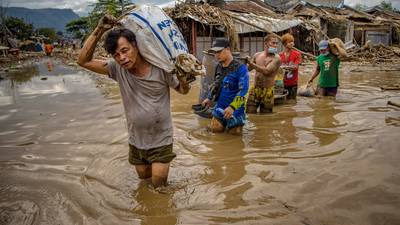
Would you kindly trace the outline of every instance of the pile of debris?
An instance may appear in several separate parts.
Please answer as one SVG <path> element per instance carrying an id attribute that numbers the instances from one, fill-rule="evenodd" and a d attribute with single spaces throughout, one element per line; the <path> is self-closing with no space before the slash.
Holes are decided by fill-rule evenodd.
<path id="1" fill-rule="evenodd" d="M 381 62 L 385 62 L 400 61 L 400 48 L 392 46 L 386 46 L 382 44 L 374 45 L 369 41 L 367 41 L 367 42 L 363 47 L 359 48 L 354 48 L 348 51 L 348 53 L 350 60 L 355 61 L 375 62 L 373 63 Z"/>
<path id="2" fill-rule="evenodd" d="M 237 38 L 235 34 L 235 30 L 233 21 L 230 15 L 225 12 L 220 8 L 216 7 L 206 4 L 178 4 L 173 8 L 164 9 L 168 16 L 174 19 L 175 23 L 179 19 L 192 18 L 197 21 L 203 24 L 207 24 L 215 27 L 226 32 L 233 44 L 237 42 Z M 189 34 L 185 35 L 185 32 L 190 32 L 192 28 L 190 27 L 186 27 L 184 23 L 178 23 L 178 26 L 180 26 L 181 30 L 184 34 L 184 36 L 189 36 Z"/>

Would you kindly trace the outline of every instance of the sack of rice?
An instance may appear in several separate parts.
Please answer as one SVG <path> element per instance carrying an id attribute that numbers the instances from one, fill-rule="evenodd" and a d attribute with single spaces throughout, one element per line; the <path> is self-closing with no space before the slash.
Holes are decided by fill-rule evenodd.
<path id="1" fill-rule="evenodd" d="M 128 29 L 135 33 L 138 47 L 141 54 L 148 62 L 164 70 L 169 73 L 174 73 L 181 77 L 185 77 L 187 81 L 193 81 L 197 75 L 205 75 L 205 68 L 194 55 L 189 54 L 188 48 L 184 38 L 178 27 L 170 17 L 159 7 L 152 5 L 137 5 L 134 9 L 121 18 L 120 23 L 123 27 Z"/>

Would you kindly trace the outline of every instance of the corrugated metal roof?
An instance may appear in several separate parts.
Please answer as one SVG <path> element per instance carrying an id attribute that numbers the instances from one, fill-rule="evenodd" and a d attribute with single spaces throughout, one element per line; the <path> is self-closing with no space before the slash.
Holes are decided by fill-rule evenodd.
<path id="1" fill-rule="evenodd" d="M 290 29 L 290 28 L 295 27 L 303 22 L 299 19 L 293 19 L 289 20 L 279 19 L 251 14 L 237 13 L 233 12 L 229 12 L 234 22 L 235 28 L 236 33 L 248 33 L 257 31 L 270 32 L 275 32 L 273 33 L 279 32 Z"/>
<path id="2" fill-rule="evenodd" d="M 265 3 L 273 7 L 279 11 L 284 12 L 285 12 L 296 5 L 300 3 L 300 0 L 265 0 Z"/>
<path id="3" fill-rule="evenodd" d="M 343 6 L 344 6 L 344 0 L 265 0 L 265 3 L 273 7 L 282 12 L 285 12 L 293 7 L 294 7 L 302 2 L 306 2 L 312 4 L 316 6 L 321 6 L 335 8 L 339 8 Z"/>
<path id="4" fill-rule="evenodd" d="M 336 8 L 342 7 L 344 4 L 344 0 L 302 0 L 317 6 L 322 6 Z"/>
<path id="5" fill-rule="evenodd" d="M 250 0 L 250 1 L 246 0 L 242 0 L 240 1 L 226 1 L 224 8 L 224 9 L 237 12 L 246 13 L 250 12 L 257 15 L 262 15 L 266 16 L 267 15 L 273 17 L 277 17 L 277 15 L 272 9 L 272 8 L 267 5 L 263 2 L 259 1 L 254 1 Z"/>

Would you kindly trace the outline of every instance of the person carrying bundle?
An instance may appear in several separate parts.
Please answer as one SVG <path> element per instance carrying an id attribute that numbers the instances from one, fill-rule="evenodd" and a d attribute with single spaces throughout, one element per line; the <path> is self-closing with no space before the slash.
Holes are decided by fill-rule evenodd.
<path id="1" fill-rule="evenodd" d="M 128 126 L 129 140 L 129 162 L 134 165 L 139 178 L 144 179 L 150 179 L 154 187 L 163 186 L 167 184 L 167 180 L 170 163 L 176 155 L 173 151 L 173 131 L 170 107 L 170 88 L 175 89 L 178 93 L 184 94 L 188 93 L 190 86 L 186 81 L 166 72 L 158 67 L 151 64 L 141 55 L 137 44 L 136 35 L 128 29 L 124 28 L 115 28 L 110 31 L 106 37 L 104 45 L 107 52 L 112 55 L 113 60 L 107 61 L 93 59 L 93 54 L 97 43 L 104 33 L 115 25 L 116 21 L 114 17 L 104 16 L 95 29 L 87 39 L 80 53 L 78 60 L 78 64 L 87 69 L 97 73 L 106 75 L 118 82 L 120 89 Z"/>
<path id="2" fill-rule="evenodd" d="M 310 86 L 315 78 L 320 75 L 317 91 L 318 95 L 325 96 L 331 96 L 336 97 L 337 92 L 339 84 L 339 67 L 341 59 L 347 57 L 346 51 L 344 50 L 343 43 L 338 39 L 333 39 L 329 41 L 325 40 L 320 41 L 319 46 L 320 55 L 317 58 L 316 67 L 312 76 L 308 82 L 308 86 Z"/>

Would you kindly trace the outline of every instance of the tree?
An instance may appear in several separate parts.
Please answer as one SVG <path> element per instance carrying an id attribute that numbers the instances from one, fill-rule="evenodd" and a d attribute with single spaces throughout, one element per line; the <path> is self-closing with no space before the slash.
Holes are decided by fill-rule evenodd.
<path id="1" fill-rule="evenodd" d="M 18 39 L 23 40 L 29 38 L 33 33 L 33 26 L 34 25 L 25 23 L 23 20 L 15 17 L 6 17 L 5 22 L 6 27 L 10 30 L 12 34 L 16 36 Z"/>
<path id="2" fill-rule="evenodd" d="M 55 41 L 57 38 L 56 32 L 54 28 L 39 28 L 35 31 L 39 34 L 44 36 L 48 38 L 52 41 Z"/>
<path id="3" fill-rule="evenodd" d="M 75 38 L 79 38 L 80 39 L 84 37 L 89 31 L 89 24 L 88 17 L 81 17 L 81 18 L 74 20 L 70 21 L 66 26 L 66 31 L 67 31 L 73 34 Z"/>
<path id="4" fill-rule="evenodd" d="M 368 8 L 365 4 L 359 3 L 357 3 L 354 7 L 356 10 L 363 11 L 367 9 Z"/>
<path id="5" fill-rule="evenodd" d="M 384 10 L 393 11 L 394 11 L 394 9 L 392 5 L 392 2 L 389 2 L 383 1 L 380 3 L 380 8 L 381 6 Z"/>
<path id="6" fill-rule="evenodd" d="M 91 13 L 91 14 L 95 13 L 102 14 L 110 14 L 116 17 L 118 17 L 122 15 L 122 11 L 123 7 L 124 9 L 128 8 L 134 4 L 129 0 L 96 0 L 98 1 L 90 6 L 94 6 L 94 8 Z"/>
<path id="7" fill-rule="evenodd" d="M 91 29 L 95 28 L 98 22 L 105 14 L 109 14 L 115 16 L 113 17 L 118 17 L 122 15 L 123 14 L 123 10 L 122 10 L 124 7 L 124 12 L 133 6 L 133 3 L 129 0 L 96 0 L 98 1 L 90 6 L 94 7 L 92 11 L 89 14 L 88 22 Z"/>

